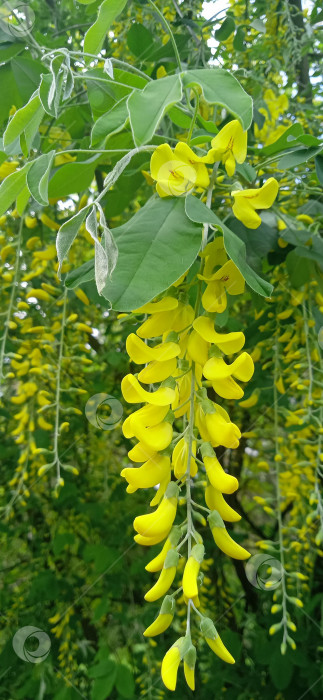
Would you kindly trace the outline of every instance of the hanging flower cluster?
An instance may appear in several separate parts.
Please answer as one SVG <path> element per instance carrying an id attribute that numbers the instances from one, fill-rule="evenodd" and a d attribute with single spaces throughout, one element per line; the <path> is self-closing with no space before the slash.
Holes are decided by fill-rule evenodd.
<path id="1" fill-rule="evenodd" d="M 238 521 L 241 516 L 225 501 L 225 495 L 233 493 L 238 487 L 238 480 L 224 471 L 216 454 L 215 448 L 234 449 L 238 447 L 241 434 L 222 404 L 222 399 L 241 399 L 244 393 L 241 383 L 249 382 L 255 368 L 251 356 L 242 350 L 245 340 L 243 332 L 222 333 L 216 329 L 214 312 L 222 312 L 227 307 L 227 294 L 236 295 L 244 291 L 244 281 L 238 269 L 227 257 L 223 245 L 223 238 L 219 236 L 207 245 L 201 255 L 201 271 L 190 284 L 190 294 L 195 296 L 195 307 L 189 302 L 183 281 L 161 298 L 145 305 L 133 313 L 146 316 L 136 332 L 128 336 L 126 346 L 129 357 L 139 371 L 124 377 L 121 387 L 124 399 L 131 404 L 144 404 L 125 419 L 123 426 L 124 437 L 137 441 L 127 454 L 132 461 L 142 465 L 125 468 L 121 473 L 128 483 L 127 490 L 131 494 L 140 488 L 157 490 L 149 504 L 156 509 L 134 519 L 135 541 L 143 547 L 163 543 L 160 553 L 145 568 L 160 575 L 144 597 L 147 601 L 154 602 L 164 597 L 158 617 L 144 633 L 148 638 L 160 634 L 170 626 L 175 613 L 175 598 L 181 591 L 187 606 L 187 634 L 175 642 L 162 662 L 162 678 L 167 688 L 175 690 L 179 664 L 183 659 L 185 678 L 190 688 L 194 689 L 194 671 L 196 652 L 190 636 L 190 617 L 191 607 L 201 618 L 201 631 L 212 650 L 227 663 L 234 663 L 234 659 L 224 645 L 211 620 L 200 613 L 199 590 L 202 582 L 200 570 L 205 554 L 202 536 L 196 529 L 196 523 L 206 522 L 199 509 L 205 512 L 216 546 L 229 556 L 241 560 L 248 558 L 250 554 L 233 539 L 226 528 L 224 521 L 231 523 Z M 194 502 L 191 495 L 199 474 L 205 479 L 206 472 L 205 507 Z M 186 556 L 182 580 L 174 594 L 168 594 L 178 572 L 179 558 Z M 179 514 L 176 526 L 179 499 L 185 491 L 186 515 Z M 187 545 L 187 556 L 182 552 Z"/>
<path id="2" fill-rule="evenodd" d="M 247 132 L 244 132 L 238 120 L 233 120 L 226 124 L 211 141 L 211 148 L 205 156 L 197 156 L 186 143 L 181 142 L 177 143 L 174 150 L 167 144 L 162 144 L 156 148 L 151 159 L 151 176 L 156 182 L 156 190 L 161 197 L 186 195 L 196 188 L 202 191 L 210 185 L 210 179 L 207 164 L 211 165 L 220 162 L 224 165 L 227 175 L 232 178 L 236 169 L 236 163 L 241 164 L 245 161 L 247 152 Z M 259 189 L 235 190 L 231 192 L 234 202 L 232 210 L 234 215 L 247 227 L 253 229 L 258 228 L 261 223 L 261 219 L 256 210 L 270 208 L 278 194 L 278 182 L 271 176 Z"/>
<path id="3" fill-rule="evenodd" d="M 298 289 L 292 287 L 285 265 L 281 264 L 274 272 L 272 280 L 275 290 L 272 298 L 267 300 L 268 308 L 256 313 L 258 339 L 253 356 L 261 365 L 262 375 L 267 375 L 267 382 L 257 388 L 240 406 L 245 409 L 258 402 L 262 407 L 257 421 L 248 435 L 248 451 L 243 454 L 244 467 L 256 476 L 249 482 L 254 494 L 255 511 L 262 510 L 266 518 L 263 538 L 256 545 L 268 555 L 267 565 L 271 570 L 261 587 L 273 593 L 271 612 L 274 618 L 268 634 L 280 636 L 280 652 L 284 655 L 289 647 L 293 650 L 297 647 L 294 637 L 297 627 L 297 615 L 309 590 L 308 579 L 312 575 L 316 559 L 323 556 L 323 508 L 321 484 L 322 476 L 322 444 L 323 426 L 320 342 L 316 317 L 323 301 L 316 279 Z M 286 292 L 290 302 L 286 308 Z M 265 493 L 262 484 L 265 478 L 266 484 Z"/>

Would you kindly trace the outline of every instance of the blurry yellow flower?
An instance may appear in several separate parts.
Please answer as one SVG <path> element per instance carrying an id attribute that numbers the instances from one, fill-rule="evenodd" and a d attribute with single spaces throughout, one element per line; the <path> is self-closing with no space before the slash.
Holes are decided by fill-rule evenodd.
<path id="1" fill-rule="evenodd" d="M 0 181 L 4 180 L 6 177 L 16 171 L 19 165 L 19 161 L 4 161 L 0 166 Z"/>

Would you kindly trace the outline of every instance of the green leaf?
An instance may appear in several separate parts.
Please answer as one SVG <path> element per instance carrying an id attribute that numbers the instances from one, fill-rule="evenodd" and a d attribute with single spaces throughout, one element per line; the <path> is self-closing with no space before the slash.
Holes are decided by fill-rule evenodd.
<path id="1" fill-rule="evenodd" d="M 269 666 L 269 673 L 275 687 L 279 690 L 283 690 L 288 687 L 292 678 L 293 674 L 294 667 L 290 660 L 284 656 L 282 656 L 278 648 L 273 654 L 270 659 Z"/>
<path id="2" fill-rule="evenodd" d="M 95 665 L 89 668 L 88 673 L 89 677 L 93 679 L 103 677 L 111 677 L 111 676 L 115 670 L 116 664 L 112 659 L 104 659 Z"/>
<path id="3" fill-rule="evenodd" d="M 88 188 L 92 181 L 96 165 L 98 161 L 98 157 L 97 155 L 84 162 L 73 162 L 63 165 L 58 169 L 56 171 L 49 182 L 48 193 L 50 198 L 64 197 Z"/>
<path id="4" fill-rule="evenodd" d="M 306 133 L 302 134 L 297 138 L 298 142 L 308 147 L 317 146 L 323 146 L 322 140 L 319 139 L 311 134 L 304 134 Z"/>
<path id="5" fill-rule="evenodd" d="M 113 107 L 114 103 L 119 101 L 124 97 L 132 92 L 134 88 L 141 89 L 147 84 L 147 80 L 136 74 L 127 71 L 114 68 L 114 80 L 107 74 L 102 72 L 102 68 L 95 68 L 84 73 L 84 80 L 86 81 L 89 101 L 95 119 L 109 111 Z"/>
<path id="6" fill-rule="evenodd" d="M 236 169 L 239 174 L 250 184 L 254 183 L 257 177 L 257 172 L 251 165 L 247 163 L 242 163 L 244 164 L 237 164 Z"/>
<path id="7" fill-rule="evenodd" d="M 32 163 L 27 175 L 27 183 L 30 193 L 39 204 L 44 205 L 48 204 L 48 184 L 49 176 L 55 152 L 54 149 L 47 154 L 43 154 Z"/>
<path id="8" fill-rule="evenodd" d="M 3 64 L 5 63 L 15 56 L 23 51 L 24 51 L 24 47 L 22 43 L 9 43 L 7 44 L 1 44 L 0 53 L 0 63 Z"/>
<path id="9" fill-rule="evenodd" d="M 314 264 L 311 260 L 305 258 L 298 255 L 295 250 L 289 252 L 286 258 L 286 265 L 292 286 L 296 289 L 300 288 L 312 279 Z"/>
<path id="10" fill-rule="evenodd" d="M 182 79 L 184 87 L 190 87 L 194 85 L 199 85 L 202 89 L 203 95 L 206 101 L 210 104 L 218 104 L 225 108 L 241 121 L 242 125 L 245 130 L 249 128 L 252 121 L 253 108 L 252 107 L 252 99 L 244 90 L 236 78 L 227 71 L 220 68 L 211 68 L 209 69 L 202 69 L 190 70 L 182 74 Z"/>
<path id="11" fill-rule="evenodd" d="M 260 153 L 262 155 L 272 155 L 279 152 L 292 147 L 298 146 L 298 141 L 297 137 L 303 135 L 303 129 L 300 123 L 296 122 L 286 129 L 280 137 L 276 141 L 269 145 L 263 148 Z"/>
<path id="12" fill-rule="evenodd" d="M 92 208 L 86 219 L 86 229 L 90 234 L 95 243 L 95 279 L 98 293 L 101 294 L 107 279 L 111 277 L 116 265 L 118 257 L 118 250 L 113 236 L 107 225 L 102 207 L 97 203 Z M 98 236 L 98 228 L 102 228 L 101 241 Z M 99 225 L 97 219 L 97 210 L 99 213 Z"/>
<path id="13" fill-rule="evenodd" d="M 31 166 L 31 163 L 26 163 L 20 170 L 16 171 L 8 176 L 4 179 L 0 186 L 0 216 L 6 213 L 7 210 L 23 189 L 26 183 L 26 176 L 28 171 Z"/>
<path id="14" fill-rule="evenodd" d="M 72 545 L 75 541 L 75 535 L 70 532 L 64 532 L 62 533 L 58 533 L 53 540 L 52 544 L 52 548 L 55 556 L 62 554 L 61 553 L 67 545 Z"/>
<path id="15" fill-rule="evenodd" d="M 291 153 L 287 154 L 280 159 L 278 163 L 278 168 L 283 170 L 293 168 L 307 161 L 312 158 L 318 154 L 322 151 L 322 146 L 319 147 L 303 148 L 296 150 Z"/>
<path id="16" fill-rule="evenodd" d="M 192 121 L 190 115 L 185 113 L 179 106 L 175 105 L 169 109 L 168 114 L 169 117 L 174 124 L 184 129 L 189 129 Z"/>
<path id="17" fill-rule="evenodd" d="M 28 151 L 38 130 L 39 126 L 44 114 L 44 110 L 36 91 L 31 97 L 28 103 L 18 110 L 15 113 L 9 122 L 3 137 L 4 148 L 7 149 L 24 131 L 25 135 Z"/>
<path id="18" fill-rule="evenodd" d="M 323 184 L 323 156 L 319 155 L 315 157 L 315 164 L 316 172 L 318 179 L 321 184 Z"/>
<path id="19" fill-rule="evenodd" d="M 243 51 L 247 48 L 244 42 L 245 38 L 245 32 L 242 26 L 239 26 L 235 34 L 233 41 L 233 48 L 237 51 Z"/>
<path id="20" fill-rule="evenodd" d="M 111 602 L 109 598 L 102 598 L 104 599 L 100 599 L 98 603 L 95 607 L 93 613 L 93 622 L 97 622 L 108 613 L 111 608 Z M 117 353 L 118 357 L 118 363 L 120 360 L 120 353 Z M 107 357 L 107 358 L 111 365 L 111 362 L 108 356 Z"/>
<path id="21" fill-rule="evenodd" d="M 248 229 L 239 220 L 232 216 L 227 222 L 228 228 L 245 242 L 246 248 L 247 259 L 250 265 L 253 266 L 253 260 L 256 264 L 256 260 L 258 257 L 258 262 L 266 256 L 275 246 L 279 235 L 276 227 L 268 225 L 264 222 L 255 230 Z"/>
<path id="22" fill-rule="evenodd" d="M 28 188 L 26 184 L 18 195 L 16 199 L 16 208 L 19 215 L 20 216 L 22 216 L 30 198 L 30 193 Z"/>
<path id="23" fill-rule="evenodd" d="M 264 34 L 266 33 L 266 27 L 265 25 L 260 19 L 256 18 L 250 24 L 250 26 L 254 28 L 257 31 Z"/>
<path id="24" fill-rule="evenodd" d="M 100 5 L 97 19 L 93 25 L 87 31 L 84 38 L 84 53 L 95 54 L 99 53 L 108 30 L 115 19 L 125 7 L 127 0 L 104 0 L 104 2 Z"/>
<path id="25" fill-rule="evenodd" d="M 235 22 L 232 16 L 228 15 L 224 20 L 221 25 L 219 29 L 215 31 L 214 36 L 216 40 L 220 42 L 223 41 L 227 40 L 232 33 L 235 29 Z"/>
<path id="26" fill-rule="evenodd" d="M 156 130 L 161 120 L 168 108 L 181 100 L 182 96 L 182 89 L 180 75 L 173 75 L 148 83 L 142 91 L 138 91 L 129 96 L 127 104 L 135 146 L 139 146 L 149 142 Z"/>
<path id="27" fill-rule="evenodd" d="M 106 574 L 110 570 L 121 567 L 121 562 L 123 554 L 120 555 L 117 549 L 101 544 L 95 545 L 86 545 L 83 552 L 84 561 L 89 562 L 94 561 L 94 567 L 96 572 L 100 573 L 105 572 Z"/>
<path id="28" fill-rule="evenodd" d="M 214 122 L 206 120 L 200 115 L 197 115 L 197 122 L 209 133 L 211 133 L 215 135 L 219 132 L 219 130 L 215 124 Z"/>
<path id="29" fill-rule="evenodd" d="M 0 124 L 8 120 L 9 111 L 14 104 L 18 109 L 23 104 L 10 64 L 0 65 L 0 79 L 1 89 L 0 112 Z"/>
<path id="30" fill-rule="evenodd" d="M 57 116 L 57 107 L 55 99 L 54 103 L 50 105 L 49 102 L 49 95 L 53 79 L 51 74 L 43 74 L 41 80 L 39 88 L 39 95 L 43 108 L 47 114 L 56 118 Z"/>
<path id="31" fill-rule="evenodd" d="M 59 264 L 58 273 L 59 275 L 62 263 L 68 252 L 91 205 L 89 204 L 78 212 L 71 218 L 66 221 L 60 228 L 57 234 L 56 244 Z"/>
<path id="32" fill-rule="evenodd" d="M 100 143 L 109 136 L 118 132 L 123 129 L 128 119 L 127 101 L 127 97 L 125 97 L 115 104 L 109 111 L 98 118 L 93 127 L 91 135 L 91 146 L 94 146 Z"/>
<path id="33" fill-rule="evenodd" d="M 38 88 L 41 79 L 41 75 L 47 69 L 42 61 L 33 59 L 26 56 L 18 56 L 11 61 L 12 71 L 13 69 L 14 78 L 23 102 L 27 102 L 34 91 Z"/>
<path id="34" fill-rule="evenodd" d="M 288 228 L 280 232 L 280 236 L 282 239 L 295 246 L 304 245 L 308 241 L 311 236 L 311 232 L 305 229 L 294 229 Z"/>
<path id="35" fill-rule="evenodd" d="M 127 35 L 127 43 L 130 50 L 133 54 L 141 60 L 149 59 L 149 57 L 155 46 L 153 36 L 149 30 L 142 24 L 137 23 L 133 23 L 130 28 Z"/>
<path id="36" fill-rule="evenodd" d="M 134 681 L 133 674 L 129 668 L 123 664 L 117 665 L 116 688 L 119 694 L 124 698 L 129 699 L 134 697 L 135 689 L 135 685 Z"/>
<path id="37" fill-rule="evenodd" d="M 224 244 L 227 253 L 238 268 L 248 284 L 254 291 L 263 296 L 268 297 L 272 292 L 273 288 L 271 284 L 264 280 L 251 268 L 246 259 L 246 248 L 245 243 L 216 216 L 213 211 L 207 208 L 205 204 L 190 194 L 186 199 L 186 212 L 188 217 L 193 221 L 203 223 L 207 223 L 219 229 L 223 232 Z"/>
<path id="38" fill-rule="evenodd" d="M 119 253 L 118 261 L 111 280 L 107 282 L 102 295 L 109 300 L 115 309 L 122 311 L 130 311 L 146 303 L 173 284 L 192 264 L 197 256 L 201 242 L 201 226 L 190 221 L 185 214 L 184 200 L 180 198 L 163 199 L 154 197 L 125 224 L 113 230 Z"/>
<path id="39" fill-rule="evenodd" d="M 93 685 L 91 693 L 91 700 L 105 700 L 111 693 L 115 683 L 116 675 L 116 666 L 109 676 L 101 677 L 96 679 Z"/>
<path id="40" fill-rule="evenodd" d="M 94 264 L 94 259 L 91 259 L 79 267 L 75 269 L 68 273 L 65 282 L 65 287 L 72 289 L 77 288 L 81 285 L 89 281 L 93 281 L 95 277 Z"/>
<path id="41" fill-rule="evenodd" d="M 323 265 L 323 239 L 317 235 L 312 237 L 312 245 L 306 247 L 300 246 L 295 247 L 295 253 L 305 258 L 311 259 L 318 263 L 318 264 Z"/>

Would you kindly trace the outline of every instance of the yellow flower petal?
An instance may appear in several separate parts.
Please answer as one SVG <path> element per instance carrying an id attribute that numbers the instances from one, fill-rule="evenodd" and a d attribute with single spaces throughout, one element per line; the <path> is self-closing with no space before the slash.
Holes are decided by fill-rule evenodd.
<path id="1" fill-rule="evenodd" d="M 232 508 L 228 504 L 223 497 L 221 491 L 215 488 L 210 484 L 209 484 L 205 490 L 205 500 L 207 505 L 210 510 L 217 510 L 220 515 L 222 519 L 228 522 L 236 522 L 241 520 L 241 516 Z"/>
<path id="2" fill-rule="evenodd" d="M 269 178 L 260 189 L 253 189 L 232 191 L 231 194 L 234 198 L 234 204 L 232 208 L 234 215 L 247 227 L 251 229 L 257 228 L 261 223 L 261 217 L 257 214 L 256 209 L 266 209 L 271 207 L 278 193 L 278 182 L 273 178 Z"/>
<path id="3" fill-rule="evenodd" d="M 175 398 L 175 391 L 169 387 L 160 387 L 154 392 L 148 392 L 142 388 L 137 379 L 133 375 L 129 374 L 122 379 L 121 388 L 124 399 L 129 403 L 134 403 L 147 402 L 154 405 L 161 406 L 171 405 Z"/>
<path id="4" fill-rule="evenodd" d="M 178 668 L 180 663 L 181 657 L 180 652 L 177 646 L 172 646 L 167 652 L 163 659 L 161 669 L 161 676 L 164 684 L 168 690 L 174 691 L 176 688 Z"/>
<path id="5" fill-rule="evenodd" d="M 213 343 L 225 354 L 231 354 L 240 351 L 245 342 L 245 335 L 241 332 L 233 332 L 225 334 L 216 332 L 214 328 L 214 323 L 211 318 L 204 316 L 200 316 L 193 321 L 193 327 L 205 341 Z"/>

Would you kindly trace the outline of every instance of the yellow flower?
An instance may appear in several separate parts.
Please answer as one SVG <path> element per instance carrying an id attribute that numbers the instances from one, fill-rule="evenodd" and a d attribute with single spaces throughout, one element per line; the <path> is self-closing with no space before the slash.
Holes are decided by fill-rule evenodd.
<path id="1" fill-rule="evenodd" d="M 168 486 L 164 498 L 158 507 L 155 512 L 144 515 L 137 516 L 134 521 L 134 529 L 141 535 L 146 538 L 154 538 L 154 536 L 164 533 L 165 537 L 167 536 L 171 528 L 175 518 L 177 509 L 178 487 L 175 482 L 171 482 Z"/>
<path id="2" fill-rule="evenodd" d="M 180 354 L 180 348 L 178 344 L 173 342 L 167 342 L 159 344 L 152 348 L 136 335 L 132 333 L 127 337 L 126 344 L 126 350 L 131 360 L 137 364 L 144 364 L 152 362 L 156 362 L 160 363 L 169 361 L 176 357 Z"/>
<path id="3" fill-rule="evenodd" d="M 154 456 L 149 459 L 139 468 L 126 468 L 122 470 L 121 474 L 128 482 L 131 487 L 131 492 L 133 492 L 139 488 L 150 488 L 160 483 L 168 476 L 168 481 L 170 481 L 170 458 L 156 453 Z"/>
<path id="4" fill-rule="evenodd" d="M 205 279 L 206 281 L 210 281 L 214 272 L 215 268 L 224 265 L 228 258 L 226 252 L 224 248 L 224 243 L 223 236 L 217 236 L 214 240 L 207 244 L 204 250 L 200 253 L 200 257 L 204 259 L 203 276 L 200 276 L 200 279 Z"/>
<path id="5" fill-rule="evenodd" d="M 235 381 L 233 377 L 245 382 L 250 380 L 254 371 L 254 363 L 249 353 L 243 352 L 231 365 L 227 365 L 223 359 L 218 357 L 211 357 L 203 367 L 203 373 L 206 378 L 211 381 L 214 389 L 222 398 L 233 399 L 239 399 L 243 397 L 244 392 Z"/>
<path id="6" fill-rule="evenodd" d="M 208 155 L 212 154 L 213 162 L 221 160 L 225 167 L 228 176 L 232 177 L 235 171 L 236 163 L 243 163 L 246 157 L 247 151 L 247 132 L 243 130 L 242 126 L 238 120 L 233 120 L 224 126 L 211 142 L 212 148 Z"/>
<path id="7" fill-rule="evenodd" d="M 215 627 L 211 619 L 204 617 L 201 623 L 201 631 L 204 636 L 207 643 L 217 656 L 226 662 L 231 664 L 235 664 L 235 660 L 226 648 L 217 632 Z"/>
<path id="8" fill-rule="evenodd" d="M 54 166 L 57 167 L 61 165 L 63 165 L 67 163 L 73 162 L 76 160 L 76 156 L 72 156 L 68 153 L 63 153 L 61 154 L 56 156 L 54 160 Z"/>
<path id="9" fill-rule="evenodd" d="M 148 392 L 142 388 L 135 376 L 128 374 L 122 379 L 121 388 L 124 399 L 129 403 L 138 403 L 147 401 L 151 404 L 158 406 L 163 406 L 170 405 L 175 399 L 175 390 L 167 386 L 159 387 L 155 392 Z"/>
<path id="10" fill-rule="evenodd" d="M 220 515 L 222 519 L 228 522 L 236 522 L 240 520 L 241 516 L 232 508 L 228 504 L 225 500 L 220 490 L 213 487 L 210 483 L 205 490 L 205 500 L 208 507 L 211 511 L 216 510 Z"/>
<path id="11" fill-rule="evenodd" d="M 239 445 L 239 440 L 241 436 L 241 433 L 239 429 L 235 424 L 231 422 L 228 414 L 223 407 L 217 404 L 212 404 L 210 401 L 210 407 L 205 414 L 205 419 L 206 429 L 210 437 L 210 441 L 213 446 L 223 445 L 225 447 L 233 449 L 237 448 Z"/>
<path id="12" fill-rule="evenodd" d="M 193 323 L 193 327 L 200 336 L 203 339 L 207 342 L 215 344 L 224 354 L 231 354 L 241 350 L 245 342 L 245 337 L 242 332 L 238 331 L 225 334 L 216 332 L 214 328 L 214 323 L 211 318 L 204 316 L 200 316 L 195 319 Z"/>
<path id="13" fill-rule="evenodd" d="M 44 213 L 43 212 L 40 216 L 40 219 L 43 224 L 49 228 L 54 231 L 58 231 L 61 225 L 54 221 Z"/>
<path id="14" fill-rule="evenodd" d="M 186 143 L 178 142 L 173 152 L 168 144 L 162 144 L 156 148 L 152 156 L 150 165 L 151 175 L 157 182 L 156 190 L 161 197 L 172 196 L 180 196 L 191 191 L 196 187 L 208 188 L 209 182 L 209 177 L 207 169 L 204 163 L 208 161 L 208 157 L 199 157 L 191 150 Z"/>
<path id="15" fill-rule="evenodd" d="M 154 602 L 164 595 L 169 589 L 172 584 L 176 574 L 176 570 L 179 559 L 179 553 L 172 549 L 166 555 L 164 566 L 162 570 L 157 581 L 153 587 L 146 593 L 144 597 L 146 601 L 150 602 Z"/>
<path id="16" fill-rule="evenodd" d="M 19 163 L 18 161 L 4 161 L 0 166 L 0 181 L 4 180 L 5 178 L 17 170 Z"/>
<path id="17" fill-rule="evenodd" d="M 189 444 L 187 440 L 184 436 L 177 443 L 173 451 L 172 458 L 172 463 L 174 467 L 174 474 L 177 480 L 178 479 L 184 476 L 187 470 L 188 453 L 189 449 Z M 192 454 L 190 462 L 190 476 L 194 477 L 197 472 L 197 465 L 194 457 L 196 454 L 196 440 L 193 440 L 192 447 Z"/>
<path id="18" fill-rule="evenodd" d="M 35 298 L 38 300 L 49 301 L 51 300 L 51 296 L 45 290 L 41 289 L 36 289 L 32 288 L 28 293 L 27 292 L 26 299 Z"/>
<path id="19" fill-rule="evenodd" d="M 164 599 L 157 618 L 143 633 L 144 637 L 153 637 L 164 632 L 170 625 L 173 619 L 175 608 L 175 603 L 174 599 L 170 596 L 166 595 Z"/>
<path id="20" fill-rule="evenodd" d="M 231 494 L 237 490 L 239 484 L 237 478 L 225 472 L 223 469 L 214 453 L 213 452 L 214 456 L 210 456 L 207 454 L 203 454 L 203 461 L 209 481 L 214 488 L 218 490 L 222 493 Z"/>
<path id="21" fill-rule="evenodd" d="M 246 559 L 250 557 L 250 553 L 234 541 L 226 530 L 222 519 L 217 510 L 210 512 L 208 519 L 213 537 L 215 542 L 221 551 L 222 551 L 229 556 L 235 559 L 242 560 Z"/>
<path id="22" fill-rule="evenodd" d="M 149 448 L 159 451 L 164 450 L 171 442 L 173 435 L 172 426 L 170 422 L 164 419 L 168 411 L 167 406 L 153 405 L 148 404 L 129 416 L 124 422 L 122 429 L 124 434 L 128 439 L 134 437 Z"/>
<path id="23" fill-rule="evenodd" d="M 254 392 L 250 395 L 251 396 L 238 404 L 243 408 L 248 408 L 252 407 L 257 404 L 259 397 L 259 396 L 258 392 Z"/>
<path id="24" fill-rule="evenodd" d="M 221 313 L 226 309 L 227 303 L 226 293 L 233 295 L 237 295 L 243 293 L 245 286 L 245 281 L 241 273 L 232 260 L 228 260 L 222 267 L 209 278 L 207 287 L 202 298 L 203 308 L 209 312 L 216 312 Z M 203 280 L 206 277 L 201 276 Z"/>
<path id="25" fill-rule="evenodd" d="M 168 537 L 163 546 L 160 552 L 157 556 L 146 565 L 145 569 L 150 572 L 156 572 L 162 569 L 166 558 L 167 552 L 173 547 L 177 545 L 181 535 L 181 530 L 179 526 L 174 526 L 170 532 Z"/>
<path id="26" fill-rule="evenodd" d="M 184 656 L 184 673 L 185 679 L 189 687 L 193 692 L 195 689 L 195 671 L 196 655 L 196 651 L 195 647 L 191 644 L 188 650 Z"/>
<path id="27" fill-rule="evenodd" d="M 192 547 L 191 553 L 185 565 L 182 584 L 183 588 L 183 592 L 184 596 L 188 599 L 192 599 L 198 596 L 198 588 L 197 579 L 202 561 L 203 561 L 205 552 L 204 546 L 200 544 L 197 544 Z"/>
<path id="28" fill-rule="evenodd" d="M 270 177 L 260 189 L 237 190 L 230 193 L 234 198 L 234 204 L 232 208 L 233 212 L 237 219 L 241 221 L 247 228 L 254 229 L 258 228 L 261 223 L 261 217 L 257 214 L 256 209 L 266 209 L 271 207 L 278 193 L 278 183 L 275 178 Z"/>
<path id="29" fill-rule="evenodd" d="M 280 394 L 284 394 L 285 393 L 285 389 L 283 379 L 281 375 L 275 382 L 275 385 Z"/>
<path id="30" fill-rule="evenodd" d="M 149 302 L 138 308 L 133 312 L 136 313 L 150 314 L 159 313 L 165 311 L 169 311 L 174 309 L 178 307 L 178 300 L 174 297 L 166 296 L 159 300 L 160 301 L 155 301 Z"/>
<path id="31" fill-rule="evenodd" d="M 181 660 L 181 655 L 178 643 L 182 640 L 178 640 L 166 653 L 165 657 L 163 659 L 161 669 L 161 675 L 163 682 L 167 689 L 174 691 L 176 687 L 177 679 L 178 668 Z"/>

